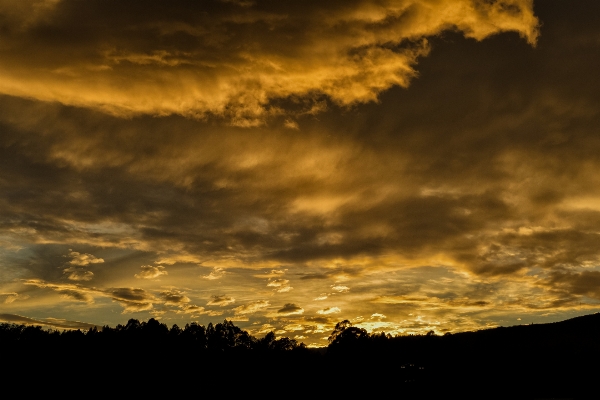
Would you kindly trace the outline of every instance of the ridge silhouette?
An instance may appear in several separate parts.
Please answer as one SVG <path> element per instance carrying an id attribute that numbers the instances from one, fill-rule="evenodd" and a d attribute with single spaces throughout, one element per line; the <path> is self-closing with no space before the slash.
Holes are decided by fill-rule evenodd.
<path id="1" fill-rule="evenodd" d="M 294 386 L 296 391 L 308 393 L 317 385 L 320 393 L 335 393 L 341 386 L 352 384 L 356 393 L 382 393 L 392 387 L 404 396 L 426 398 L 458 393 L 465 398 L 582 398 L 595 393 L 600 370 L 600 314 L 596 313 L 554 323 L 503 327 L 438 336 L 433 332 L 423 335 L 392 336 L 383 332 L 369 333 L 346 320 L 338 323 L 329 337 L 327 349 L 311 349 L 293 339 L 280 337 L 270 332 L 262 338 L 256 338 L 229 321 L 205 326 L 192 322 L 181 328 L 175 324 L 171 328 L 153 318 L 144 323 L 132 318 L 124 325 L 68 331 L 46 330 L 39 326 L 28 326 L 4 323 L 0 324 L 0 347 L 2 351 L 4 375 L 8 379 L 24 371 L 36 380 L 50 384 L 58 371 L 68 371 L 69 378 L 93 386 L 98 378 L 106 385 L 114 384 L 124 377 L 143 376 L 152 370 L 163 382 L 193 381 L 200 378 L 213 383 L 229 379 L 236 382 L 236 389 L 255 388 L 267 378 L 272 387 Z M 309 375 L 314 379 L 298 387 L 298 381 Z"/>

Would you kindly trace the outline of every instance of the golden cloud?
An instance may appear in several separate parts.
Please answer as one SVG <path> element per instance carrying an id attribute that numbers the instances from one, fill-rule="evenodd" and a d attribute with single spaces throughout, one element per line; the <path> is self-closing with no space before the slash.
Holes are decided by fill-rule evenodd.
<path id="1" fill-rule="evenodd" d="M 21 2 L 3 2 L 1 9 L 3 40 L 0 49 L 0 93 L 104 110 L 119 115 L 146 113 L 158 115 L 177 114 L 199 117 L 211 114 L 226 117 L 232 124 L 246 126 L 257 125 L 268 116 L 283 113 L 282 109 L 272 103 L 276 99 L 303 97 L 315 99 L 302 113 L 310 112 L 318 99 L 324 96 L 341 105 L 377 100 L 378 94 L 394 85 L 407 86 L 416 73 L 413 67 L 429 50 L 426 38 L 448 30 L 458 30 L 468 37 L 480 40 L 503 31 L 516 31 L 531 44 L 536 44 L 539 23 L 533 12 L 533 0 L 501 0 L 492 2 L 480 0 L 388 0 L 375 3 L 364 0 L 337 2 L 306 1 L 301 9 L 289 2 L 271 3 L 256 2 L 245 4 L 213 0 L 193 3 L 182 1 L 163 2 L 126 0 L 111 4 L 98 0 L 82 2 L 74 0 L 48 1 L 30 0 Z M 287 119 L 286 126 L 296 130 L 296 122 Z"/>
<path id="2" fill-rule="evenodd" d="M 208 300 L 207 305 L 215 305 L 222 306 L 220 307 L 226 306 L 235 302 L 235 299 L 231 297 L 224 295 L 213 295 L 209 301 Z"/>
<path id="3" fill-rule="evenodd" d="M 140 267 L 141 271 L 137 274 L 133 275 L 139 279 L 155 279 L 159 277 L 164 275 L 168 275 L 168 273 L 163 266 L 158 266 L 146 265 Z"/>
<path id="4" fill-rule="evenodd" d="M 257 312 L 265 310 L 266 308 L 270 306 L 270 302 L 263 300 L 259 300 L 243 305 L 234 308 L 235 315 L 242 315 L 253 314 Z"/>

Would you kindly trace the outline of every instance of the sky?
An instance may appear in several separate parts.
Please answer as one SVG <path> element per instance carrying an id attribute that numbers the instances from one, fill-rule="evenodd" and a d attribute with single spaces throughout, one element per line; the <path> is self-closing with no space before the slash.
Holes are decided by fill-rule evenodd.
<path id="1" fill-rule="evenodd" d="M 512 325 L 551 322 L 600 311 L 600 11 L 597 0 L 330 0 L 326 1 L 224 0 L 0 0 L 0 321 L 42 325 L 55 329 L 85 328 L 156 318 L 168 325 L 230 321 L 260 338 L 270 330 L 313 346 L 323 346 L 336 323 L 345 319 L 371 332 L 398 334 L 443 333 Z"/>

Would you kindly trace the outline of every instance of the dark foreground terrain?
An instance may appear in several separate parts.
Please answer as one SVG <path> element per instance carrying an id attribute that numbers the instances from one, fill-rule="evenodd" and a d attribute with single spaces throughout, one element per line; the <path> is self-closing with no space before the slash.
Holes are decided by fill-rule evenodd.
<path id="1" fill-rule="evenodd" d="M 330 336 L 330 345 L 325 349 L 309 349 L 292 339 L 275 337 L 273 332 L 258 340 L 228 321 L 206 327 L 193 323 L 180 328 L 175 325 L 170 328 L 153 319 L 143 323 L 132 319 L 125 325 L 80 331 L 47 331 L 40 327 L 0 324 L 0 352 L 2 359 L 2 380 L 5 386 L 27 381 L 21 390 L 52 393 L 59 390 L 67 397 L 117 393 L 138 397 L 144 395 L 171 397 L 193 391 L 196 397 L 210 396 L 216 391 L 227 398 L 233 396 L 277 398 L 282 397 L 321 397 L 450 398 L 600 398 L 600 313 L 551 324 L 528 325 L 443 335 L 392 336 L 381 333 L 370 334 L 346 321 L 340 322 Z"/>

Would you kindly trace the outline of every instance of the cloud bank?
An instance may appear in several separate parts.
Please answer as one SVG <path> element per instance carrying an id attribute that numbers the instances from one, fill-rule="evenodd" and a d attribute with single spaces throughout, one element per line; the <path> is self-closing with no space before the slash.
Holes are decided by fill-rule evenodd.
<path id="1" fill-rule="evenodd" d="M 319 344 L 340 319 L 348 319 L 370 329 L 407 333 L 443 332 L 528 322 L 549 322 L 599 310 L 598 275 L 600 271 L 599 87 L 597 77 L 600 2 L 536 1 L 535 16 L 530 2 L 487 1 L 305 2 L 301 5 L 260 1 L 244 7 L 230 2 L 174 2 L 169 10 L 157 2 L 120 2 L 107 11 L 105 2 L 62 2 L 3 2 L 0 36 L 0 81 L 22 86 L 24 98 L 0 94 L 0 300 L 4 314 L 45 316 L 117 325 L 130 313 L 141 319 L 153 316 L 182 326 L 194 319 L 204 324 L 222 318 L 244 320 L 244 327 L 302 334 L 309 344 Z"/>
<path id="2" fill-rule="evenodd" d="M 324 96 L 340 106 L 375 101 L 381 92 L 395 85 L 407 86 L 416 73 L 414 67 L 418 59 L 428 53 L 427 38 L 448 31 L 460 31 L 467 37 L 479 40 L 501 32 L 516 31 L 531 44 L 536 44 L 539 23 L 533 12 L 533 0 L 390 0 L 375 2 L 363 0 L 284 2 L 265 0 L 243 3 L 214 0 L 202 1 L 176 0 L 171 2 L 127 0 L 117 2 L 64 0 L 56 1 L 28 0 L 23 2 L 5 1 L 0 6 L 2 41 L 0 48 L 0 93 L 97 109 L 124 116 L 142 113 L 157 115 L 178 114 L 201 118 L 208 115 L 221 116 L 234 125 L 250 126 L 260 124 L 266 117 L 284 112 L 277 100 L 308 98 L 300 113 L 318 112 L 322 107 L 317 100 Z M 287 125 L 297 127 L 292 120 Z"/>

